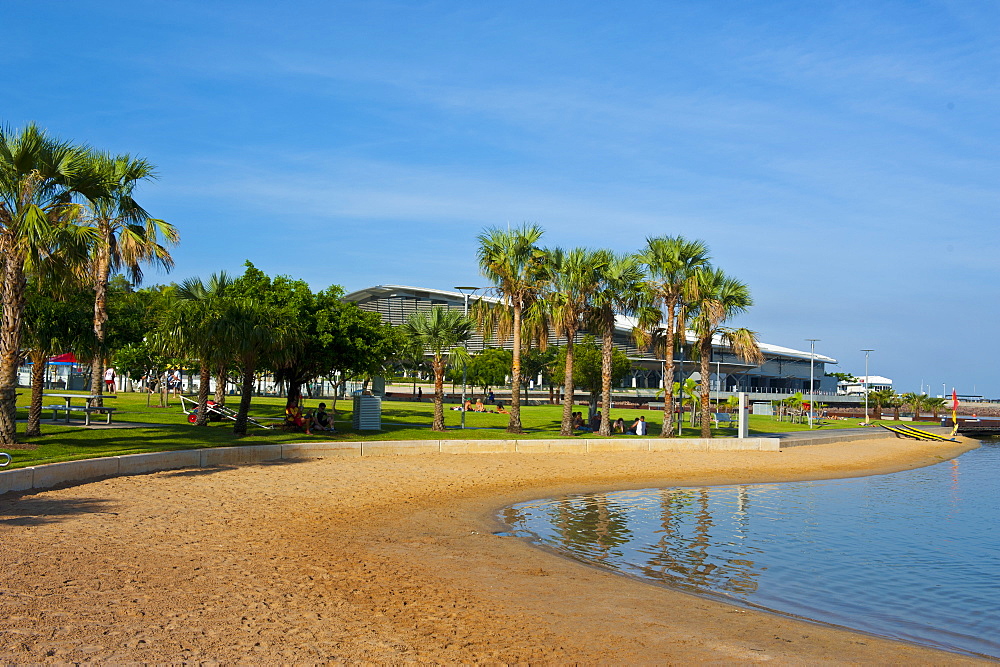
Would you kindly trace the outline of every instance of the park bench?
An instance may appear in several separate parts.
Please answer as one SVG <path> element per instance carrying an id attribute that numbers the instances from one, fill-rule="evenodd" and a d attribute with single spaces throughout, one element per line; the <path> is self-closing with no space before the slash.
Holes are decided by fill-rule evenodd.
<path id="1" fill-rule="evenodd" d="M 106 415 L 106 423 L 110 425 L 112 416 L 117 408 L 111 407 L 96 407 L 64 405 L 49 405 L 44 408 L 53 411 L 53 420 L 58 419 L 58 413 L 65 410 L 67 422 L 71 413 L 76 412 L 83 412 L 85 417 L 85 425 L 90 425 L 91 421 L 91 415 L 95 413 Z"/>
<path id="2" fill-rule="evenodd" d="M 737 421 L 731 413 L 713 413 L 713 419 L 717 428 L 721 426 L 735 427 Z"/>

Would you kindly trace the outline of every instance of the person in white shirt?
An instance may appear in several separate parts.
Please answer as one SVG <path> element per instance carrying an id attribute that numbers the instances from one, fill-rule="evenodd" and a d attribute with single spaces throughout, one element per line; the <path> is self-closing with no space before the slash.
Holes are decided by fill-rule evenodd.
<path id="1" fill-rule="evenodd" d="M 109 391 L 113 393 L 116 391 L 116 375 L 115 371 L 113 367 L 108 367 L 105 372 L 104 377 L 106 391 Z"/>

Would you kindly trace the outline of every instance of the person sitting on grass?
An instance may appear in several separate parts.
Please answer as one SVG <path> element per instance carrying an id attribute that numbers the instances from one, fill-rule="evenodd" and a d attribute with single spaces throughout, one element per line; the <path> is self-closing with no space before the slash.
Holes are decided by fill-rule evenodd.
<path id="1" fill-rule="evenodd" d="M 496 413 L 501 414 L 508 414 L 504 407 L 503 403 L 502 401 L 498 401 L 496 402 L 496 406 L 497 408 Z"/>
<path id="2" fill-rule="evenodd" d="M 597 432 L 600 428 L 601 423 L 602 419 L 602 414 L 600 410 L 597 410 L 591 417 L 589 421 L 589 427 L 592 432 Z"/>
<path id="3" fill-rule="evenodd" d="M 644 416 L 639 416 L 630 428 L 628 432 L 629 434 L 645 436 L 647 432 L 647 425 Z"/>
<path id="4" fill-rule="evenodd" d="M 464 411 L 468 412 L 473 410 L 473 405 L 471 399 L 467 399 L 464 405 Z"/>
<path id="5" fill-rule="evenodd" d="M 614 433 L 620 433 L 625 434 L 625 423 L 623 418 L 619 417 L 614 423 L 613 428 Z"/>
<path id="6" fill-rule="evenodd" d="M 309 421 L 302 412 L 301 408 L 297 402 L 286 404 L 284 428 L 287 430 L 295 430 L 300 429 L 304 431 L 306 435 L 311 435 L 310 425 Z"/>
<path id="7" fill-rule="evenodd" d="M 573 412 L 573 429 L 588 432 L 592 430 L 585 425 L 582 415 L 582 412 Z"/>
<path id="8" fill-rule="evenodd" d="M 335 432 L 333 417 L 326 410 L 326 404 L 321 402 L 316 411 L 312 416 L 312 427 L 314 430 Z"/>
<path id="9" fill-rule="evenodd" d="M 485 407 L 483 403 L 482 398 L 478 398 L 476 402 L 474 410 L 477 412 L 485 412 Z"/>

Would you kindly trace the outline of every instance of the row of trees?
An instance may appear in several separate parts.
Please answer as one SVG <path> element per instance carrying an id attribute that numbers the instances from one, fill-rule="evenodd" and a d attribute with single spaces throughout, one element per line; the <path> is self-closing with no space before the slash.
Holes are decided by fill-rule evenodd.
<path id="1" fill-rule="evenodd" d="M 893 409 L 895 420 L 899 419 L 900 409 L 907 405 L 912 412 L 916 420 L 922 412 L 931 411 L 935 420 L 938 419 L 939 412 L 945 407 L 947 399 L 942 397 L 931 397 L 924 393 L 913 392 L 901 394 L 896 393 L 892 388 L 868 391 L 868 399 L 869 409 L 874 416 L 869 415 L 869 418 L 880 419 L 883 408 Z"/>
<path id="2" fill-rule="evenodd" d="M 167 222 L 152 217 L 133 199 L 137 185 L 154 177 L 154 167 L 144 159 L 126 154 L 116 155 L 54 139 L 32 124 L 18 131 L 0 127 L 0 271 L 3 277 L 0 293 L 3 311 L 0 326 L 0 443 L 14 443 L 16 434 L 15 425 L 17 374 L 23 356 L 26 333 L 37 341 L 52 332 L 30 331 L 24 322 L 30 284 L 32 292 L 51 295 L 55 302 L 68 302 L 76 290 L 86 289 L 91 299 L 90 344 L 79 349 L 90 358 L 94 379 L 91 387 L 99 395 L 107 351 L 108 287 L 110 276 L 120 270 L 140 280 L 143 266 L 151 264 L 168 268 L 173 264 L 167 247 L 178 242 L 178 231 Z M 44 319 L 59 318 L 56 310 L 50 310 Z M 32 413 L 40 413 L 40 404 L 32 406 Z M 39 348 L 32 358 L 41 358 Z"/>
<path id="3" fill-rule="evenodd" d="M 560 339 L 564 382 L 561 434 L 572 435 L 577 334 L 585 330 L 600 337 L 602 358 L 601 391 L 602 419 L 599 433 L 610 436 L 614 356 L 613 340 L 618 316 L 632 316 L 639 325 L 633 329 L 638 344 L 651 349 L 664 358 L 664 437 L 674 436 L 674 352 L 687 342 L 686 332 L 693 331 L 697 340 L 694 349 L 701 362 L 701 403 L 704 414 L 709 410 L 708 381 L 713 342 L 721 342 L 741 358 L 756 363 L 763 361 L 754 331 L 728 327 L 724 323 L 753 304 L 748 286 L 710 265 L 706 244 L 677 236 L 648 238 L 645 249 L 633 254 L 619 254 L 606 250 L 543 248 L 539 244 L 544 231 L 534 224 L 513 229 L 490 228 L 479 236 L 478 258 L 482 274 L 492 282 L 497 302 L 481 300 L 474 307 L 475 324 L 486 339 L 512 340 L 510 433 L 523 433 L 520 412 L 524 352 L 533 346 L 546 347 L 550 330 Z M 472 334 L 474 323 L 459 312 L 438 308 L 412 316 L 405 330 L 434 356 L 435 386 L 435 430 L 444 430 L 442 402 L 445 358 L 450 352 L 463 364 L 464 344 Z M 710 436 L 709 420 L 702 420 L 703 437 Z"/>

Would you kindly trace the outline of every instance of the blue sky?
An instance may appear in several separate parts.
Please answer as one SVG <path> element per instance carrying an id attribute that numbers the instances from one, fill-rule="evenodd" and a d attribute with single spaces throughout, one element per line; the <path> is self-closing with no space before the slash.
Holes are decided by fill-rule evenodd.
<path id="1" fill-rule="evenodd" d="M 392 2 L 81 2 L 6 2 L 0 123 L 17 127 L 34 120 L 57 136 L 146 157 L 159 167 L 159 180 L 141 189 L 140 199 L 153 214 L 175 223 L 183 233 L 173 273 L 149 281 L 179 280 L 224 269 L 238 274 L 246 258 L 270 274 L 288 273 L 320 288 L 336 283 L 350 290 L 387 283 L 445 288 L 482 282 L 475 265 L 476 235 L 486 226 L 538 222 L 549 245 L 639 249 L 648 235 L 679 234 L 708 241 L 717 264 L 751 285 L 757 305 L 736 323 L 753 328 L 768 342 L 807 350 L 806 338 L 818 338 L 817 351 L 841 360 L 837 370 L 864 373 L 863 348 L 872 348 L 871 373 L 893 377 L 899 391 L 949 388 L 1000 398 L 994 350 L 976 343 L 996 333 L 1000 202 L 1000 5 L 990 1 L 526 3 Z"/>

